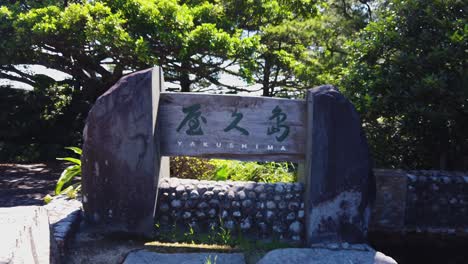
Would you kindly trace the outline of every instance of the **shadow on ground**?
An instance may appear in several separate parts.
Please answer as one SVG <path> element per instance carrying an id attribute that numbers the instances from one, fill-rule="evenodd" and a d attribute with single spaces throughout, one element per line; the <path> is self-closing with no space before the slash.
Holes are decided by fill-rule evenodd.
<path id="1" fill-rule="evenodd" d="M 48 194 L 53 194 L 56 182 L 59 177 L 61 172 L 66 166 L 65 164 L 56 162 L 58 163 L 38 164 L 0 164 L 0 207 L 8 207 L 26 205 L 43 205 L 43 197 Z"/>
<path id="2" fill-rule="evenodd" d="M 369 239 L 372 247 L 392 257 L 400 264 L 424 263 L 425 264 L 464 264 L 468 263 L 468 237 L 455 234 L 450 235 L 446 234 L 409 233 L 402 234 L 397 232 L 390 233 L 386 232 L 374 232 L 369 233 Z"/>

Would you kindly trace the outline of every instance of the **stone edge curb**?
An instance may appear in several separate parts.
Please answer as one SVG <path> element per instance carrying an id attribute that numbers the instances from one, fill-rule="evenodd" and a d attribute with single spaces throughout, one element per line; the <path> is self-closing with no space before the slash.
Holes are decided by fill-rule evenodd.
<path id="1" fill-rule="evenodd" d="M 79 200 L 73 199 L 68 198 L 63 196 L 58 196 L 60 197 L 55 198 L 48 204 L 43 206 L 47 211 L 49 216 L 49 220 L 53 234 L 54 239 L 57 246 L 58 252 L 61 257 L 65 256 L 66 251 L 69 243 L 73 238 L 79 226 L 82 216 L 82 204 Z"/>

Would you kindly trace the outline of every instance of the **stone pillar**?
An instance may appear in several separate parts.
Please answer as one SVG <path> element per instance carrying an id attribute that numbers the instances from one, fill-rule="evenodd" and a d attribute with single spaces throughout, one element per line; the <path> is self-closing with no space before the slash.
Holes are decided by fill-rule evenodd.
<path id="1" fill-rule="evenodd" d="M 370 210 L 369 205 L 375 195 L 375 181 L 372 173 L 367 142 L 362 130 L 359 116 L 354 107 L 335 87 L 327 85 L 314 88 L 307 92 L 307 115 L 306 178 L 305 191 L 304 195 L 306 220 L 305 225 L 307 246 L 323 243 L 365 243 L 366 241 Z"/>
<path id="2" fill-rule="evenodd" d="M 161 163 L 159 129 L 157 117 L 160 93 L 163 89 L 163 82 L 162 71 L 158 66 L 122 77 L 119 81 L 97 100 L 89 113 L 84 131 L 84 138 L 82 164 L 83 204 L 86 220 L 95 225 L 103 226 L 103 232 L 123 232 L 141 235 L 150 235 L 154 228 L 154 218 L 158 181 Z"/>

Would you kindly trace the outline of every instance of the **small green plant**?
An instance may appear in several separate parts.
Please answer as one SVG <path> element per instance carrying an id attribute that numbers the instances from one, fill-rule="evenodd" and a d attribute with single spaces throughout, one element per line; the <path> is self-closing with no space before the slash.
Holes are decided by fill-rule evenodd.
<path id="1" fill-rule="evenodd" d="M 233 243 L 231 232 L 232 231 L 220 225 L 219 228 L 219 230 L 217 234 L 219 239 L 221 243 L 221 244 L 226 245 L 232 245 Z"/>
<path id="2" fill-rule="evenodd" d="M 218 257 L 216 254 L 212 260 L 212 256 L 210 254 L 205 260 L 204 264 L 216 264 L 217 260 L 217 256 Z"/>
<path id="3" fill-rule="evenodd" d="M 63 158 L 57 158 L 57 160 L 64 160 L 73 163 L 73 164 L 64 169 L 61 175 L 56 184 L 55 190 L 55 194 L 54 196 L 48 195 L 44 197 L 45 203 L 49 203 L 55 196 L 59 195 L 66 195 L 70 198 L 74 199 L 81 190 L 81 183 L 79 182 L 71 185 L 72 180 L 77 176 L 81 176 L 81 161 L 79 158 L 69 157 L 65 157 Z M 66 148 L 81 156 L 83 151 L 77 147 L 66 147 Z"/>
<path id="4" fill-rule="evenodd" d="M 192 226 L 189 223 L 189 226 L 188 231 L 184 233 L 185 241 L 187 241 L 193 244 L 195 244 L 195 232 Z"/>
<path id="5" fill-rule="evenodd" d="M 165 242 L 193 244 L 221 245 L 230 247 L 232 249 L 240 250 L 247 254 L 255 254 L 258 250 L 263 251 L 269 251 L 280 248 L 298 247 L 298 245 L 282 241 L 275 237 L 271 240 L 259 240 L 246 237 L 245 238 L 238 225 L 237 229 L 237 233 L 233 235 L 230 229 L 224 227 L 222 219 L 219 219 L 219 224 L 213 225 L 210 228 L 208 232 L 195 232 L 191 225 L 187 225 L 188 229 L 177 227 L 176 223 L 171 226 L 163 226 L 157 222 L 155 225 L 157 233 L 156 240 Z M 203 263 L 216 263 L 216 255 L 213 260 L 209 255 Z"/>
<path id="6" fill-rule="evenodd" d="M 169 242 L 188 242 L 189 239 L 187 234 L 191 232 L 184 232 L 184 229 L 178 227 L 175 223 L 169 226 L 165 226 L 160 224 L 161 223 L 157 223 L 155 224 L 156 234 L 156 238 L 160 240 L 160 241 Z M 194 231 L 192 235 L 195 235 Z"/>
<path id="7" fill-rule="evenodd" d="M 221 218 L 219 221 L 220 223 L 219 227 L 219 231 L 216 234 L 216 236 L 221 244 L 226 245 L 231 245 L 231 246 L 235 244 L 233 241 L 231 231 L 223 226 L 223 222 Z"/>

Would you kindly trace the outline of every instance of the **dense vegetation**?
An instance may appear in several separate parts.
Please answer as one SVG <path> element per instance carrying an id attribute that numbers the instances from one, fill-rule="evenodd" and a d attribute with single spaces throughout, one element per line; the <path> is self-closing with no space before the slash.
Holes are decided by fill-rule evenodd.
<path id="1" fill-rule="evenodd" d="M 181 91 L 206 91 L 229 93 L 257 91 L 266 96 L 301 97 L 306 89 L 325 83 L 336 85 L 354 102 L 361 115 L 378 167 L 466 169 L 468 164 L 468 135 L 467 34 L 466 4 L 460 0 L 253 0 L 242 1 L 222 0 L 119 0 L 113 1 L 43 0 L 1 1 L 0 14 L 0 78 L 15 81 L 9 84 L 0 81 L 0 161 L 40 161 L 63 155 L 63 146 L 80 144 L 82 128 L 87 112 L 94 101 L 125 73 L 161 64 L 165 72 L 165 79 Z M 31 70 L 30 65 L 39 65 L 65 73 L 65 77 L 57 79 Z M 228 75 L 243 79 L 246 85 L 235 85 L 221 77 Z M 20 84 L 32 87 L 31 91 L 17 90 Z"/>
<path id="2" fill-rule="evenodd" d="M 293 163 L 287 162 L 280 163 L 276 162 L 247 162 L 226 160 L 214 159 L 204 159 L 188 157 L 175 157 L 171 159 L 170 166 L 170 174 L 180 178 L 223 181 L 227 180 L 240 181 L 249 181 L 275 183 L 276 182 L 293 182 L 297 181 L 297 169 Z"/>

